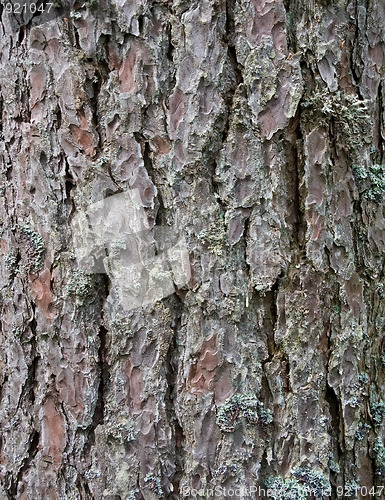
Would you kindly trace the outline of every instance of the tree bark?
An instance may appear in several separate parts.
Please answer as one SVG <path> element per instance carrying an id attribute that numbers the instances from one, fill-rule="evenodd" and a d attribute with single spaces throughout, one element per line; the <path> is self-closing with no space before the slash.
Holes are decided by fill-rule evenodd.
<path id="1" fill-rule="evenodd" d="M 1 474 L 0 499 L 89 499 L 270 498 L 283 499 L 365 497 L 365 490 L 382 499 L 385 472 L 384 213 L 385 175 L 384 142 L 385 100 L 384 72 L 385 6 L 382 0 L 203 0 L 197 1 L 95 0 L 70 2 L 45 19 L 41 13 L 21 16 L 1 5 L 0 41 L 1 179 L 1 302 L 2 318 L 0 376 Z M 142 290 L 141 271 L 155 283 Z M 109 239 L 108 213 L 115 228 L 113 245 Z"/>

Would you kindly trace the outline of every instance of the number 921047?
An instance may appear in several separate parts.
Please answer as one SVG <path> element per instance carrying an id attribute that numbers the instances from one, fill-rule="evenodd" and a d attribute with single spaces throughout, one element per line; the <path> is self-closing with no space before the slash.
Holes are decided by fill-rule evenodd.
<path id="1" fill-rule="evenodd" d="M 15 14 L 32 13 L 30 14 L 38 13 L 42 13 L 46 12 L 49 13 L 54 3 L 43 3 L 39 4 L 35 3 L 28 3 L 30 2 L 24 3 L 18 2 L 12 3 L 8 2 L 3 4 L 4 8 L 7 13 L 11 14 Z"/>

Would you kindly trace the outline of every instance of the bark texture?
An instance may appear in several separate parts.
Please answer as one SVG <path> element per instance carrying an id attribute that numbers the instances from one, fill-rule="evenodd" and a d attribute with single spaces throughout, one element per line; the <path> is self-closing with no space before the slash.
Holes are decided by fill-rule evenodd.
<path id="1" fill-rule="evenodd" d="M 385 473 L 385 288 L 384 284 L 385 102 L 384 68 L 385 6 L 383 0 L 169 0 L 93 0 L 72 2 L 67 13 L 42 24 L 34 17 L 21 22 L 0 7 L 1 213 L 1 301 L 0 422 L 1 428 L 0 499 L 152 500 L 185 498 L 189 487 L 201 491 L 196 498 L 230 498 L 230 494 L 207 493 L 212 487 L 275 486 L 278 499 L 301 499 L 297 486 L 312 486 L 318 499 L 329 485 L 334 500 L 339 487 L 351 488 L 351 499 L 364 497 L 354 487 L 381 487 Z M 163 299 L 128 310 L 117 299 L 113 274 L 90 274 L 78 266 L 70 224 L 88 205 L 133 188 L 137 189 L 152 232 L 159 226 L 175 226 L 184 231 L 190 260 L 191 280 Z M 246 489 L 239 498 L 260 498 Z"/>

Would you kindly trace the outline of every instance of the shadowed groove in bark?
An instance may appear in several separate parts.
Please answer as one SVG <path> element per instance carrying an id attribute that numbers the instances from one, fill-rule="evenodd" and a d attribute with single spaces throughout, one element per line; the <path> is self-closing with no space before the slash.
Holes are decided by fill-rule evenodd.
<path id="1" fill-rule="evenodd" d="M 97 63 L 90 59 L 90 63 L 91 62 L 95 68 L 95 73 L 91 81 L 86 82 L 86 86 L 88 83 L 88 94 L 90 107 L 91 109 L 94 128 L 98 136 L 98 143 L 95 148 L 103 148 L 101 143 L 102 139 L 98 109 L 98 103 L 101 89 L 103 84 L 105 80 L 105 76 L 102 74 L 104 69 L 102 65 L 100 69 L 98 66 L 99 62 Z"/>
<path id="2" fill-rule="evenodd" d="M 28 450 L 21 466 L 17 474 L 14 479 L 12 479 L 11 485 L 9 490 L 10 498 L 18 498 L 18 488 L 19 484 L 21 484 L 24 477 L 28 470 L 31 466 L 32 462 L 37 454 L 39 445 L 40 437 L 40 433 L 34 430 L 31 435 L 29 441 L 29 445 Z"/>
<path id="3" fill-rule="evenodd" d="M 103 323 L 103 317 L 102 315 L 99 330 L 98 366 L 99 375 L 98 395 L 93 415 L 91 424 L 87 430 L 89 438 L 84 448 L 84 456 L 88 456 L 95 443 L 95 431 L 98 426 L 104 424 L 105 410 L 105 403 L 106 393 L 109 387 L 109 366 L 107 362 L 109 335 L 108 331 Z M 103 301 L 107 297 L 110 284 L 107 275 L 102 275 L 100 286 Z"/>
<path id="4" fill-rule="evenodd" d="M 108 366 L 106 360 L 106 354 L 108 347 L 107 340 L 107 336 L 108 332 L 102 324 L 100 327 L 99 339 L 100 337 L 99 355 L 99 359 L 100 381 L 98 391 L 98 398 L 95 410 L 93 423 L 91 429 L 92 433 L 98 425 L 102 425 L 104 422 L 105 392 L 108 390 L 108 383 L 109 377 Z"/>
<path id="5" fill-rule="evenodd" d="M 276 350 L 276 346 L 274 337 L 274 333 L 278 325 L 278 310 L 277 301 L 279 290 L 281 280 L 284 278 L 284 272 L 282 271 L 273 286 L 271 292 L 268 293 L 268 300 L 270 300 L 271 306 L 270 310 L 271 322 L 271 329 L 269 337 L 268 335 L 268 340 L 269 358 L 273 357 Z"/>
<path id="6" fill-rule="evenodd" d="M 185 445 L 186 447 L 184 432 L 182 427 L 175 407 L 177 398 L 178 386 L 178 373 L 180 353 L 180 348 L 178 347 L 181 325 L 181 319 L 183 312 L 183 302 L 176 293 L 166 301 L 170 306 L 173 301 L 173 307 L 178 313 L 173 319 L 172 330 L 173 328 L 173 334 L 165 360 L 165 364 L 167 383 L 168 387 L 165 396 L 166 411 L 169 423 L 172 429 L 173 435 L 174 450 L 173 457 L 175 465 L 175 472 L 171 480 L 174 490 L 167 498 L 178 500 L 180 493 L 180 480 L 184 470 L 185 464 Z"/>
<path id="7" fill-rule="evenodd" d="M 234 19 L 233 14 L 234 4 L 234 0 L 226 0 L 226 30 L 224 34 L 224 43 L 226 44 L 228 57 L 235 76 L 236 80 L 233 84 L 233 88 L 227 92 L 225 96 L 226 106 L 226 117 L 225 126 L 223 127 L 222 140 L 222 146 L 226 143 L 230 125 L 234 96 L 240 84 L 243 84 L 243 79 L 242 70 L 237 60 L 235 45 L 231 35 L 234 33 Z"/>
<path id="8" fill-rule="evenodd" d="M 70 20 L 68 20 L 68 23 L 70 27 L 69 33 L 70 33 L 73 35 L 72 40 L 72 45 L 77 48 L 80 49 L 81 47 L 79 34 L 79 30 L 78 30 L 74 21 Z"/>
<path id="9" fill-rule="evenodd" d="M 242 69 L 240 65 L 237 60 L 235 45 L 233 38 L 234 30 L 234 17 L 233 13 L 234 5 L 234 0 L 226 0 L 226 30 L 224 34 L 224 41 L 227 46 L 228 55 L 230 59 L 233 68 L 236 76 L 236 87 L 243 82 L 243 78 Z M 234 92 L 230 94 L 233 98 Z"/>
<path id="10" fill-rule="evenodd" d="M 303 153 L 303 142 L 301 130 L 301 100 L 300 102 L 295 115 L 288 129 L 292 130 L 291 149 L 293 172 L 293 191 L 294 195 L 293 204 L 294 221 L 293 228 L 293 238 L 294 248 L 296 247 L 300 255 L 303 251 L 304 247 L 304 241 L 306 230 L 306 224 L 303 213 L 303 198 L 301 194 L 301 188 L 300 183 L 303 176 L 303 168 L 301 165 Z"/>
<path id="11" fill-rule="evenodd" d="M 35 314 L 35 308 L 32 302 L 31 304 L 32 314 L 32 318 L 28 325 L 29 330 L 30 329 L 31 333 L 30 348 L 31 346 L 30 355 L 31 361 L 28 367 L 28 374 L 19 399 L 18 405 L 21 405 L 24 398 L 30 398 L 30 403 L 33 408 L 35 401 L 35 392 L 36 376 L 38 369 L 39 364 L 40 356 L 36 351 L 37 339 L 37 324 Z M 24 332 L 21 332 L 21 336 L 22 336 Z"/>
<path id="12" fill-rule="evenodd" d="M 77 486 L 80 496 L 80 500 L 95 500 L 95 497 L 93 496 L 86 479 L 80 478 L 80 476 L 77 480 Z"/>
<path id="13" fill-rule="evenodd" d="M 166 54 L 167 58 L 170 62 L 172 65 L 174 58 L 174 54 L 175 48 L 172 42 L 172 29 L 170 24 L 169 22 L 167 26 L 168 42 L 168 46 Z M 173 72 L 173 83 L 170 88 L 174 88 L 176 83 L 175 78 L 175 72 Z"/>
<path id="14" fill-rule="evenodd" d="M 31 350 L 30 355 L 31 361 L 28 367 L 28 374 L 18 402 L 18 409 L 22 402 L 27 400 L 31 410 L 33 410 L 35 406 L 35 387 L 40 355 L 36 353 L 36 348 L 37 324 L 35 316 L 35 308 L 32 302 L 31 306 L 32 314 L 32 318 L 28 325 L 31 332 L 31 342 L 30 340 Z M 20 466 L 17 472 L 13 471 L 9 478 L 10 482 L 9 492 L 10 494 L 10 498 L 18 498 L 19 487 L 22 483 L 24 476 L 30 468 L 39 448 L 40 434 L 34 427 L 37 422 L 32 422 L 33 428 L 30 435 L 28 449 Z M 20 332 L 22 337 L 24 332 Z"/>
<path id="15" fill-rule="evenodd" d="M 69 167 L 68 163 L 63 159 L 65 163 L 65 187 L 66 201 L 65 199 L 66 211 L 67 212 L 64 216 L 64 220 L 68 218 L 68 224 L 70 224 L 76 212 L 76 209 L 72 195 L 72 191 L 76 186 L 76 181 L 73 176 Z"/>
<path id="16" fill-rule="evenodd" d="M 383 88 L 383 82 L 380 81 L 378 86 L 377 99 L 376 120 L 378 125 L 375 130 L 374 137 L 377 143 L 373 148 L 377 150 L 371 155 L 374 163 L 382 164 L 384 155 L 384 139 L 383 135 L 384 125 L 382 112 L 383 106 L 383 100 L 382 96 Z"/>
<path id="17" fill-rule="evenodd" d="M 3 138 L 3 99 L 0 95 L 0 137 Z M 1 17 L 1 13 L 0 15 Z M 0 90 L 1 92 L 1 88 Z"/>

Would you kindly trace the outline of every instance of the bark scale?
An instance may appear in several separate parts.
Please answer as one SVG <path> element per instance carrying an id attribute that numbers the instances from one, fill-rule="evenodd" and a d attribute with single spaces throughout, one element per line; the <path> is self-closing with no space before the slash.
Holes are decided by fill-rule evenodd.
<path id="1" fill-rule="evenodd" d="M 0 73 L 1 161 L 0 499 L 125 499 L 187 498 L 189 489 L 201 491 L 197 498 L 232 498 L 226 489 L 244 487 L 239 498 L 259 498 L 254 488 L 267 485 L 276 490 L 276 499 L 302 498 L 300 488 L 312 488 L 316 499 L 351 491 L 351 499 L 365 496 L 359 487 L 374 488 L 379 499 L 385 471 L 384 119 L 385 4 L 379 0 L 75 1 L 64 15 L 40 24 L 36 16 L 22 22 L 1 8 Z M 134 278 L 106 269 L 104 275 L 84 271 L 77 260 L 71 225 L 89 205 L 135 188 L 153 236 L 157 227 L 178 227 L 185 235 L 192 278 L 165 298 L 130 309 L 119 301 L 116 283 Z M 155 256 L 155 235 L 148 245 Z"/>

